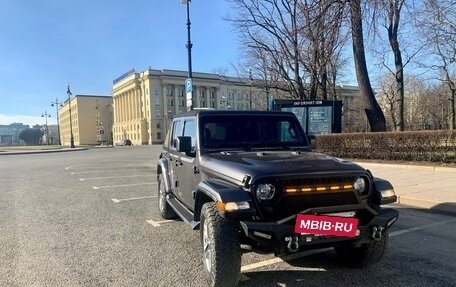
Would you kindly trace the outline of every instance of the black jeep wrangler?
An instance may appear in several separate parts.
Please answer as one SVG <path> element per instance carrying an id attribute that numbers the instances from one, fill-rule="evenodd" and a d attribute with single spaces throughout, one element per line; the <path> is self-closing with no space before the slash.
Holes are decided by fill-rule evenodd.
<path id="1" fill-rule="evenodd" d="M 378 262 L 384 255 L 387 245 L 389 227 L 398 219 L 398 212 L 390 208 L 381 208 L 382 204 L 396 202 L 393 186 L 387 181 L 374 177 L 368 170 L 348 161 L 312 152 L 305 134 L 294 113 L 265 111 L 238 111 L 194 110 L 179 115 L 174 118 L 164 143 L 157 167 L 159 208 L 163 218 L 168 219 L 179 217 L 194 229 L 200 229 L 204 270 L 208 284 L 212 286 L 235 286 L 239 282 L 242 251 L 268 252 L 281 256 L 305 250 L 332 247 L 344 262 L 353 266 L 367 266 Z"/>

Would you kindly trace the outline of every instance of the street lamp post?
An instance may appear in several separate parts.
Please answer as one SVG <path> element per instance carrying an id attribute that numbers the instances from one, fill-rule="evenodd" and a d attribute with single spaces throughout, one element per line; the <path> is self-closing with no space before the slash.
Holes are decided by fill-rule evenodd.
<path id="1" fill-rule="evenodd" d="M 62 102 L 59 102 L 57 97 L 54 102 L 53 100 L 51 103 L 51 107 L 56 107 L 56 117 L 57 121 L 58 137 L 58 144 L 61 145 L 60 132 L 59 115 L 59 107 L 62 107 Z"/>
<path id="2" fill-rule="evenodd" d="M 250 69 L 248 69 L 249 77 L 249 82 L 250 86 L 249 89 L 249 109 L 252 110 L 252 79 L 253 81 L 252 76 L 252 70 Z"/>
<path id="3" fill-rule="evenodd" d="M 192 47 L 191 38 L 191 29 L 190 14 L 189 5 L 191 1 L 192 0 L 181 0 L 182 4 L 186 5 L 187 17 L 187 24 L 186 22 L 187 28 L 187 42 L 186 46 L 188 53 L 188 79 L 191 84 L 192 84 L 192 66 L 191 51 Z M 192 110 L 194 105 L 193 98 L 193 93 L 190 89 L 188 97 L 191 96 L 191 101 L 190 110 Z"/>
<path id="4" fill-rule="evenodd" d="M 47 112 L 46 110 L 43 114 L 42 112 L 42 117 L 46 118 L 45 119 L 45 123 L 46 122 L 45 126 L 46 140 L 48 146 L 49 144 L 49 136 L 48 121 L 47 122 L 48 117 L 51 117 L 51 115 L 47 113 Z"/>
<path id="5" fill-rule="evenodd" d="M 67 87 L 68 103 L 69 107 L 69 111 L 70 127 L 70 148 L 75 148 L 74 141 L 73 133 L 72 128 L 72 122 L 71 105 L 71 96 L 72 94 L 70 90 L 70 85 L 68 82 Z"/>

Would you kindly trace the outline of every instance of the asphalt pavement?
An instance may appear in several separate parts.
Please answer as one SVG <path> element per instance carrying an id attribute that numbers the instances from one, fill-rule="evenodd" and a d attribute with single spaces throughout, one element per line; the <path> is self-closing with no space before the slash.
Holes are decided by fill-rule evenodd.
<path id="1" fill-rule="evenodd" d="M 425 166 L 414 164 L 403 164 L 377 163 L 356 161 L 356 163 L 370 170 L 376 176 L 388 180 L 393 184 L 398 199 L 398 203 L 404 205 L 432 211 L 456 215 L 456 167 Z M 70 152 L 86 150 L 86 147 L 78 147 L 76 148 L 66 148 L 39 150 L 0 150 L 0 155 L 9 155 L 42 153 L 61 152 Z"/>

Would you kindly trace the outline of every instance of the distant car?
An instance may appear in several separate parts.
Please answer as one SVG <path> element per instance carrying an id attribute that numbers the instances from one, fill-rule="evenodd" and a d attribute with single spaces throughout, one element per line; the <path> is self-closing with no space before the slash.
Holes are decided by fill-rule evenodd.
<path id="1" fill-rule="evenodd" d="M 131 146 L 132 144 L 131 140 L 127 139 L 121 141 L 115 144 L 118 146 Z"/>

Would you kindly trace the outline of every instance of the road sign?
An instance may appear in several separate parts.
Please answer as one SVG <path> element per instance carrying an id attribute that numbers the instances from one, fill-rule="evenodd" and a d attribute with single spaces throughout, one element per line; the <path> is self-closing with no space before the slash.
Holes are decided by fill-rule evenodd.
<path id="1" fill-rule="evenodd" d="M 187 93 L 186 96 L 186 105 L 187 107 L 191 107 L 192 105 L 192 93 L 190 92 L 191 93 Z"/>
<path id="2" fill-rule="evenodd" d="M 185 80 L 186 92 L 187 94 L 192 92 L 192 80 L 193 79 L 189 78 Z"/>

